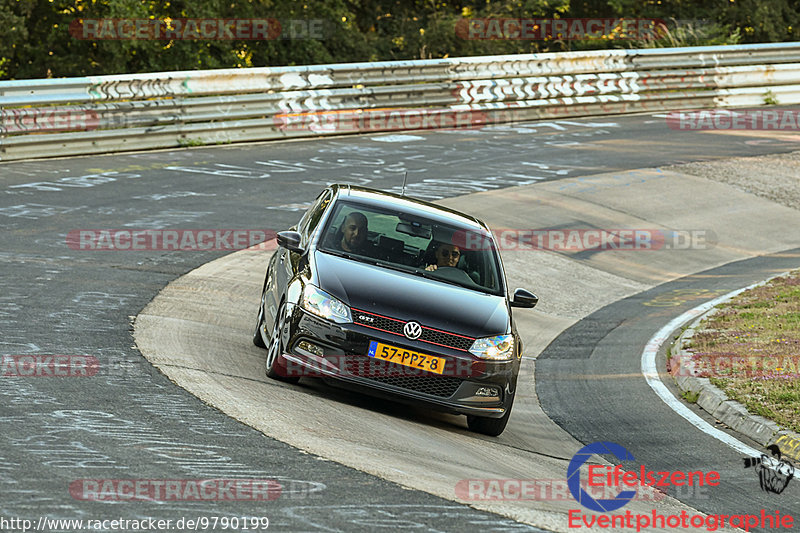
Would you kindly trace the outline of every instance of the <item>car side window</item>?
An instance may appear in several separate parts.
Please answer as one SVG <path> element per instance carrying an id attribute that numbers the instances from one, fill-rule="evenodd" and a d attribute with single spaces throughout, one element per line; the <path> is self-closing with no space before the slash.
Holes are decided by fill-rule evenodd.
<path id="1" fill-rule="evenodd" d="M 319 195 L 308 209 L 304 213 L 299 221 L 295 227 L 299 233 L 303 233 L 304 229 L 306 228 L 311 211 L 313 210 L 319 197 Z"/>
<path id="2" fill-rule="evenodd" d="M 314 231 L 318 225 L 324 213 L 332 198 L 332 194 L 330 190 L 326 190 L 321 193 L 303 217 L 298 225 L 298 231 L 301 235 L 302 244 L 306 245 L 310 236 Z"/>

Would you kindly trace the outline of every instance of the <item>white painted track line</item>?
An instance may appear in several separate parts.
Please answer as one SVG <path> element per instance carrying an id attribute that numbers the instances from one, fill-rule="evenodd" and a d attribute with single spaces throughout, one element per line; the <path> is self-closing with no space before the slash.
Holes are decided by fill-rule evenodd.
<path id="1" fill-rule="evenodd" d="M 656 365 L 656 356 L 661 345 L 668 340 L 670 334 L 682 325 L 706 312 L 715 306 L 749 289 L 763 284 L 764 281 L 736 290 L 709 301 L 690 310 L 673 319 L 659 330 L 654 336 L 650 338 L 641 355 L 641 371 L 647 382 L 657 395 L 674 411 L 700 430 L 724 443 L 740 453 L 750 456 L 759 456 L 761 452 L 747 445 L 725 432 L 714 427 L 692 411 L 672 394 L 661 380 Z"/>

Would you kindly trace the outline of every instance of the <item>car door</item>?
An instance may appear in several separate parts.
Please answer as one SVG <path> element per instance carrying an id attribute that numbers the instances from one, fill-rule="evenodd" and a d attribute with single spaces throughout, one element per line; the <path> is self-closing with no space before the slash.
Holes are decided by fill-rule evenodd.
<path id="1" fill-rule="evenodd" d="M 279 247 L 271 259 L 269 264 L 265 286 L 267 306 L 265 310 L 265 319 L 267 326 L 271 329 L 277 313 L 280 302 L 284 300 L 288 286 L 297 275 L 300 268 L 301 254 Z M 311 243 L 311 238 L 332 198 L 332 193 L 331 189 L 325 189 L 316 199 L 297 224 L 296 229 L 301 235 L 301 245 L 306 250 Z"/>

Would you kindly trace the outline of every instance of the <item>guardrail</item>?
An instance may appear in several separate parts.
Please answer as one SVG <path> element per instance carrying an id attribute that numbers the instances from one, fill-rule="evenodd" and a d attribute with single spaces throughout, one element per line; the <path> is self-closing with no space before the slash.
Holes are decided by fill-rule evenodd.
<path id="1" fill-rule="evenodd" d="M 32 158 L 353 133 L 479 126 L 501 122 L 652 111 L 764 105 L 766 97 L 781 104 L 800 104 L 800 42 L 755 45 L 596 51 L 287 67 L 192 71 L 37 80 L 0 81 L 0 161 Z"/>

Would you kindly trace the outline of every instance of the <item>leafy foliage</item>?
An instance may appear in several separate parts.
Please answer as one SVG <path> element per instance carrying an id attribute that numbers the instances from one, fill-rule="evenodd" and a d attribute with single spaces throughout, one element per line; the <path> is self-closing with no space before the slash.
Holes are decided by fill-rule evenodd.
<path id="1" fill-rule="evenodd" d="M 0 47 L 0 79 L 17 79 L 145 72 L 450 57 L 626 47 L 683 46 L 787 41 L 800 39 L 800 8 L 791 0 L 396 0 L 151 0 L 4 0 L 0 5 L 0 23 L 4 29 Z M 71 35 L 69 26 L 79 20 L 113 19 L 173 20 L 182 18 L 235 19 L 271 18 L 281 21 L 286 36 L 290 20 L 301 26 L 315 20 L 323 23 L 321 35 L 296 34 L 294 38 L 259 40 L 232 39 L 222 40 L 84 39 Z M 665 21 L 667 29 L 658 40 L 641 41 L 600 38 L 577 40 L 550 39 L 534 40 L 464 38 L 455 29 L 473 19 L 608 18 L 651 18 Z"/>

